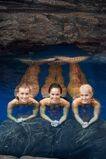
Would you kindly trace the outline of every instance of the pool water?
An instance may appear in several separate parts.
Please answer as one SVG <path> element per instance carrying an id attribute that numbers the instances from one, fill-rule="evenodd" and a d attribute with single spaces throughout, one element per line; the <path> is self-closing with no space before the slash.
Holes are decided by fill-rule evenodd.
<path id="1" fill-rule="evenodd" d="M 23 55 L 23 54 L 1 56 L 0 59 L 0 122 L 1 122 L 7 119 L 7 106 L 8 102 L 12 100 L 14 97 L 14 91 L 15 87 L 19 84 L 22 78 L 29 66 L 29 65 L 26 64 L 21 62 L 20 59 L 29 59 L 34 60 L 46 58 L 56 56 L 68 56 L 73 57 L 80 56 L 84 56 L 86 55 L 91 57 L 85 61 L 79 63 L 80 67 L 84 73 L 87 79 L 88 83 L 92 85 L 94 89 L 94 96 L 101 104 L 101 112 L 100 116 L 102 119 L 106 119 L 106 91 L 106 57 L 101 55 L 96 55 L 92 56 L 87 52 L 81 50 L 75 46 L 73 45 L 56 45 L 54 46 L 48 46 L 45 50 L 41 51 L 34 52 L 30 52 Z M 48 74 L 48 70 L 49 66 L 48 64 L 42 64 L 41 66 L 40 64 L 39 83 L 40 88 L 39 92 L 36 97 L 35 97 L 38 101 L 43 98 L 41 93 L 41 89 L 44 84 L 46 78 Z M 69 79 L 69 65 L 67 64 L 63 64 L 62 67 L 62 71 L 66 87 L 67 85 L 68 87 Z M 72 100 L 71 96 L 67 94 L 66 98 L 70 101 L 71 104 Z"/>

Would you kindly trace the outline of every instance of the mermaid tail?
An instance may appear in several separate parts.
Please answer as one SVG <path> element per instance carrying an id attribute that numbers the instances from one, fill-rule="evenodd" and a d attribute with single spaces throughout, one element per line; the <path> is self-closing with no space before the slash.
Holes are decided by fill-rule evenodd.
<path id="1" fill-rule="evenodd" d="M 62 96 L 66 96 L 66 88 L 64 84 L 64 79 L 62 75 L 62 70 L 61 65 L 56 64 L 54 65 L 50 65 L 48 72 L 49 73 L 45 81 L 45 84 L 44 85 L 41 89 L 41 93 L 43 97 L 49 97 L 49 93 L 48 92 L 49 88 L 52 83 L 56 83 L 60 84 L 60 85 L 62 88 Z"/>
<path id="2" fill-rule="evenodd" d="M 68 89 L 67 87 L 69 95 L 72 96 L 73 99 L 79 96 L 80 94 L 79 89 L 81 85 L 87 83 L 87 80 L 79 65 L 74 63 L 75 64 L 71 64 L 69 65 L 70 69 L 70 74 L 69 75 L 70 81 L 68 85 Z"/>
<path id="3" fill-rule="evenodd" d="M 61 64 L 62 62 L 64 63 L 68 63 L 71 64 L 69 63 L 73 64 L 71 63 L 76 63 L 87 60 L 89 57 L 90 56 L 82 56 L 74 57 L 60 56 L 55 56 L 56 60 L 57 58 L 59 62 L 60 60 Z"/>
<path id="4" fill-rule="evenodd" d="M 82 56 L 74 57 L 60 56 L 56 56 L 54 57 L 42 59 L 38 59 L 34 60 L 30 59 L 19 59 L 21 62 L 29 65 L 36 64 L 46 64 L 44 63 L 51 64 L 56 64 L 71 63 L 77 63 L 85 60 L 89 58 L 89 56 Z"/>
<path id="5" fill-rule="evenodd" d="M 24 63 L 29 65 L 29 67 L 22 79 L 21 82 L 21 83 L 25 83 L 29 85 L 30 85 L 32 92 L 31 92 L 33 97 L 37 95 L 39 91 L 38 77 L 39 71 L 40 73 L 39 65 L 42 64 L 46 64 L 44 63 L 50 64 L 49 70 L 48 71 L 49 73 L 47 78 L 46 78 L 44 86 L 41 89 L 41 93 L 43 97 L 48 97 L 49 95 L 48 90 L 51 84 L 54 83 L 59 83 L 61 86 L 63 91 L 62 96 L 66 96 L 66 88 L 64 84 L 64 79 L 62 75 L 62 71 L 61 64 L 66 63 L 68 63 L 70 66 L 70 74 L 71 72 L 70 78 L 70 82 L 68 86 L 68 91 L 70 95 L 74 98 L 74 97 L 79 95 L 79 88 L 81 85 L 82 84 L 87 83 L 87 81 L 84 74 L 77 63 L 85 60 L 89 57 L 87 56 L 72 57 L 60 56 L 55 56 L 55 57 L 44 59 L 35 60 L 27 59 L 20 59 L 20 61 Z"/>
<path id="6" fill-rule="evenodd" d="M 31 89 L 31 94 L 33 97 L 37 95 L 39 91 L 39 90 L 38 75 L 40 71 L 40 69 L 39 65 L 36 64 L 30 65 L 23 76 L 21 80 L 20 84 L 24 84 L 24 83 L 30 87 Z"/>

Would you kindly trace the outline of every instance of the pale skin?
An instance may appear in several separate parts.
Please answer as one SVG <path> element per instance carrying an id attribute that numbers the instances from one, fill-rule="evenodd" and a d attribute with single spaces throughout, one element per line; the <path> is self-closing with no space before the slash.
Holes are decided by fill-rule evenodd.
<path id="1" fill-rule="evenodd" d="M 97 121 L 99 116 L 100 110 L 100 103 L 96 100 L 93 98 L 92 99 L 93 94 L 92 89 L 90 90 L 88 89 L 92 86 L 89 87 L 88 85 L 82 85 L 85 87 L 81 87 L 80 92 L 80 97 L 76 98 L 73 102 L 72 104 L 72 108 L 75 118 L 80 124 L 83 128 L 87 128 L 88 126 Z M 84 120 L 82 119 L 81 118 L 78 111 L 78 106 L 81 105 L 86 106 L 84 105 L 89 104 L 93 107 L 94 107 L 93 117 L 89 120 L 89 122 L 82 121 Z"/>
<path id="2" fill-rule="evenodd" d="M 19 90 L 16 95 L 16 98 L 9 102 L 8 105 L 7 110 L 7 114 L 8 118 L 18 123 L 31 119 L 35 117 L 36 117 L 37 113 L 38 113 L 39 105 L 37 101 L 31 97 L 30 93 L 30 89 L 26 87 L 27 88 L 21 88 L 20 86 Z M 19 106 L 21 105 L 25 105 L 24 106 L 28 105 L 29 106 L 33 106 L 33 110 L 32 115 L 28 116 L 29 117 L 25 117 L 23 118 L 24 117 L 17 118 L 12 115 L 13 109 L 14 107 Z"/>
<path id="3" fill-rule="evenodd" d="M 66 100 L 60 97 L 61 95 L 60 89 L 58 88 L 52 88 L 49 95 L 51 96 L 48 98 L 42 99 L 40 102 L 40 111 L 41 117 L 50 122 L 52 124 L 50 125 L 56 127 L 64 122 L 67 118 L 68 113 L 70 105 L 70 103 Z M 56 105 L 57 104 L 61 107 L 63 108 L 63 114 L 61 118 L 60 117 L 59 121 L 51 119 L 46 113 L 46 108 L 47 106 L 50 107 L 53 105 Z"/>

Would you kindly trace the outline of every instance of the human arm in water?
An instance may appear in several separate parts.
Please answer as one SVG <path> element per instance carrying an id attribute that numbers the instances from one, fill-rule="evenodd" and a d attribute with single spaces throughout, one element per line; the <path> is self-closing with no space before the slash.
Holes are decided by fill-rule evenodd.
<path id="1" fill-rule="evenodd" d="M 7 117 L 12 120 L 16 122 L 18 122 L 18 119 L 12 115 L 13 111 L 13 108 L 17 106 L 18 104 L 18 100 L 16 99 L 14 99 L 8 103 L 7 110 Z"/>
<path id="2" fill-rule="evenodd" d="M 33 106 L 33 110 L 31 115 L 27 117 L 23 117 L 25 118 L 22 117 L 22 119 L 21 117 L 22 121 L 25 121 L 33 118 L 36 117 L 39 109 L 39 104 L 35 99 L 31 98 L 28 104 L 29 106 L 32 105 Z"/>
<path id="3" fill-rule="evenodd" d="M 88 126 L 88 122 L 84 122 L 81 118 L 78 111 L 78 107 L 81 103 L 80 102 L 80 98 L 76 98 L 72 103 L 72 110 L 74 114 L 74 116 L 77 122 L 84 128 L 86 128 Z"/>
<path id="4" fill-rule="evenodd" d="M 15 107 L 20 105 L 22 103 L 19 104 L 17 99 L 14 99 L 8 103 L 7 112 L 7 114 L 8 118 L 18 123 L 28 120 L 32 118 L 36 117 L 36 116 L 38 112 L 39 105 L 37 101 L 36 100 L 32 98 L 29 103 L 25 103 L 33 106 L 33 111 L 32 115 L 29 116 L 25 118 L 26 117 L 22 118 L 24 117 L 17 118 L 12 115 L 13 109 Z"/>
<path id="5" fill-rule="evenodd" d="M 63 114 L 59 121 L 59 124 L 62 124 L 67 118 L 69 110 L 70 104 L 68 101 L 62 98 L 61 99 L 61 104 L 63 107 Z"/>
<path id="6" fill-rule="evenodd" d="M 63 108 L 63 114 L 59 121 L 58 120 L 54 120 L 51 124 L 52 126 L 56 127 L 62 124 L 67 118 L 69 110 L 70 104 L 69 102 L 62 98 L 61 99 L 61 104 L 60 104 Z"/>
<path id="7" fill-rule="evenodd" d="M 98 119 L 100 112 L 100 103 L 97 101 L 95 100 L 94 99 L 92 104 L 94 108 L 94 111 L 93 116 L 88 123 L 88 126 L 98 120 Z"/>
<path id="8" fill-rule="evenodd" d="M 77 100 L 77 98 L 73 101 L 72 105 L 72 109 L 76 120 L 80 123 L 83 128 L 86 128 L 90 125 L 96 121 L 97 121 L 97 120 L 99 116 L 100 110 L 100 103 L 97 101 L 93 99 L 91 103 L 91 104 L 94 108 L 94 111 L 93 116 L 90 120 L 89 122 L 84 122 L 80 117 L 78 111 L 78 107 L 80 103 L 80 99 L 78 98 Z"/>
<path id="9" fill-rule="evenodd" d="M 50 123 L 54 121 L 47 115 L 46 114 L 46 107 L 48 106 L 46 106 L 49 99 L 47 98 L 46 98 L 40 101 L 40 114 L 42 118 L 50 122 Z"/>
<path id="10" fill-rule="evenodd" d="M 69 103 L 69 102 L 64 99 L 61 99 L 61 101 L 63 108 L 63 114 L 59 121 L 57 120 L 52 120 L 48 115 L 47 116 L 45 112 L 46 110 L 46 99 L 45 99 L 41 101 L 40 104 L 41 105 L 40 110 L 41 117 L 50 122 L 52 124 L 50 125 L 56 127 L 64 122 L 67 118 L 68 113 L 70 104 Z"/>

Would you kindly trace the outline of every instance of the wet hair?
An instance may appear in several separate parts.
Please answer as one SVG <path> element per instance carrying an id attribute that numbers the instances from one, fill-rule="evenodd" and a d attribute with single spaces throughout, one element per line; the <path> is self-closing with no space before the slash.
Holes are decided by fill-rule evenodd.
<path id="1" fill-rule="evenodd" d="M 83 89 L 87 90 L 90 94 L 92 94 L 93 97 L 93 89 L 91 85 L 87 84 L 83 84 L 82 86 L 81 84 L 80 91 Z"/>
<path id="2" fill-rule="evenodd" d="M 49 88 L 48 92 L 50 93 L 51 89 L 54 88 L 58 88 L 59 89 L 61 94 L 62 94 L 62 86 L 61 88 L 60 84 L 56 83 L 52 83 Z"/>
<path id="3" fill-rule="evenodd" d="M 26 88 L 24 89 L 28 88 L 30 93 L 31 93 L 31 89 L 29 85 L 25 84 L 20 84 L 16 86 L 14 93 L 15 97 L 17 97 L 17 93 L 18 93 L 20 88 Z"/>

